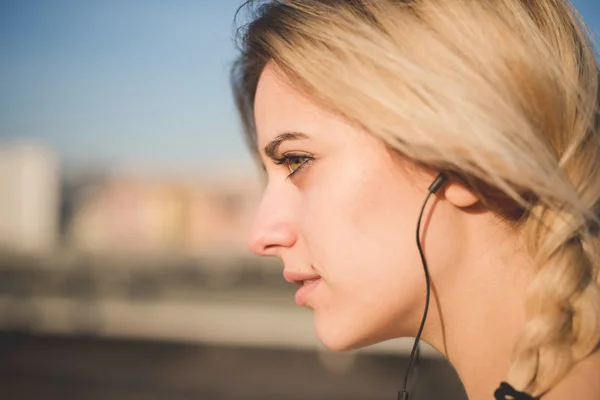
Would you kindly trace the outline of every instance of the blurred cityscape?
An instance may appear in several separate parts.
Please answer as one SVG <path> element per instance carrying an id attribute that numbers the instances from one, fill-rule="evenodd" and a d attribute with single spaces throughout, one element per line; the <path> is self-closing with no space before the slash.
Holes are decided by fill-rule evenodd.
<path id="1" fill-rule="evenodd" d="M 412 339 L 397 339 L 343 354 L 325 350 L 315 336 L 311 312 L 294 304 L 295 286 L 284 281 L 280 261 L 255 257 L 246 248 L 247 230 L 263 189 L 241 137 L 227 74 L 236 55 L 235 30 L 249 15 L 237 12 L 242 0 L 187 1 L 117 0 L 87 1 L 1 0 L 0 5 L 0 400 L 186 400 L 190 399 L 299 400 L 394 400 L 403 380 Z M 431 348 L 423 344 L 410 400 L 466 400 L 462 385 L 449 363 Z M 573 0 L 596 36 L 600 17 L 596 0 Z"/>
<path id="2" fill-rule="evenodd" d="M 384 399 L 393 397 L 406 363 L 410 340 L 389 341 L 355 352 L 337 354 L 324 349 L 314 335 L 310 311 L 296 307 L 293 300 L 294 287 L 283 280 L 280 262 L 251 255 L 245 245 L 249 223 L 260 196 L 261 185 L 255 175 L 225 174 L 208 179 L 190 176 L 65 170 L 53 149 L 38 143 L 11 141 L 0 146 L 0 354 L 0 393 L 11 399 L 56 398 L 131 399 L 135 398 L 278 399 Z M 421 370 L 425 370 L 417 385 L 425 398 L 460 398 L 462 388 L 450 366 L 430 348 L 424 347 Z M 174 356 L 185 353 L 183 364 Z"/>

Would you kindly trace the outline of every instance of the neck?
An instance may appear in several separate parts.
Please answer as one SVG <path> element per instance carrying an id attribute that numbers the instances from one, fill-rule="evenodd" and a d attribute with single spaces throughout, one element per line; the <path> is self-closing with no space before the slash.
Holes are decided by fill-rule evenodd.
<path id="1" fill-rule="evenodd" d="M 515 342 L 525 323 L 525 290 L 532 276 L 531 262 L 516 245 L 516 239 L 495 231 L 493 235 L 482 235 L 479 225 L 479 235 L 472 236 L 483 243 L 471 243 L 471 248 L 484 250 L 465 258 L 474 262 L 463 262 L 446 276 L 432 276 L 432 306 L 423 338 L 446 356 L 453 365 L 462 381 L 469 399 L 474 400 L 491 398 L 495 389 L 505 380 L 510 366 L 510 359 Z"/>

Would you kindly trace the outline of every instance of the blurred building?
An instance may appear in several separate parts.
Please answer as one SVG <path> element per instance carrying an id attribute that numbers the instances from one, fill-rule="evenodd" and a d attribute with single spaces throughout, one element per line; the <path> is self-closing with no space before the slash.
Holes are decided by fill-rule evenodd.
<path id="1" fill-rule="evenodd" d="M 52 150 L 42 145 L 33 143 L 5 143 L 0 146 L 0 248 L 12 251 L 36 253 L 51 251 L 58 241 L 59 187 L 59 169 L 57 157 Z"/>
<path id="2" fill-rule="evenodd" d="M 177 174 L 170 176 L 155 174 L 136 174 L 124 172 L 96 173 L 77 170 L 60 171 L 58 158 L 50 148 L 31 142 L 0 143 L 0 251 L 49 254 L 61 248 L 99 254 L 211 256 L 233 256 L 245 254 L 249 226 L 260 196 L 260 184 L 254 175 L 241 176 L 225 172 L 203 179 Z"/>
<path id="3" fill-rule="evenodd" d="M 233 254 L 244 252 L 248 228 L 258 199 L 258 181 L 251 178 L 237 178 L 229 176 L 219 176 L 210 181 L 174 178 L 147 177 L 124 174 L 114 174 L 81 199 L 74 209 L 67 235 L 67 245 L 89 252 L 139 254 L 178 254 L 191 255 L 213 253 Z"/>

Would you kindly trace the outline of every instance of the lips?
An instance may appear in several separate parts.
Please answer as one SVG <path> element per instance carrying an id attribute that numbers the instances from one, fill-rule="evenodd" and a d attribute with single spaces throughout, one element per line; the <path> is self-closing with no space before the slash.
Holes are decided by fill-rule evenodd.
<path id="1" fill-rule="evenodd" d="M 294 283 L 302 286 L 306 283 L 311 283 L 309 282 L 315 281 L 321 278 L 321 276 L 317 274 L 313 273 L 297 272 L 292 271 L 284 270 L 283 275 L 285 280 L 291 283 Z"/>
<path id="2" fill-rule="evenodd" d="M 295 295 L 295 301 L 298 306 L 304 306 L 308 299 L 309 294 L 315 290 L 321 282 L 322 280 L 320 275 L 312 273 L 295 272 L 289 271 L 284 271 L 284 277 L 286 281 L 297 284 L 301 286 L 298 290 Z"/>

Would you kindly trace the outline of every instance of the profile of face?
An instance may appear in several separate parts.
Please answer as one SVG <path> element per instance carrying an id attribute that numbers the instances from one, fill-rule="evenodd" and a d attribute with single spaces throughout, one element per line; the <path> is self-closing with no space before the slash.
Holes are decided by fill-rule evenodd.
<path id="1" fill-rule="evenodd" d="M 255 117 L 258 149 L 268 176 L 268 182 L 251 228 L 249 246 L 258 255 L 279 257 L 284 263 L 284 275 L 290 280 L 321 278 L 296 298 L 298 303 L 313 310 L 315 327 L 318 337 L 325 346 L 334 350 L 354 349 L 396 337 L 414 335 L 421 319 L 425 297 L 425 280 L 415 235 L 419 212 L 435 175 L 418 169 L 386 148 L 382 141 L 340 117 L 318 106 L 299 91 L 273 65 L 267 65 L 260 78 L 255 99 Z M 458 258 L 461 247 L 455 234 L 462 221 L 456 206 L 445 201 L 431 201 L 435 206 L 435 218 L 423 222 L 428 236 L 423 243 L 432 275 L 443 281 L 450 273 L 452 261 Z M 466 193 L 458 192 L 454 195 L 455 203 L 465 205 L 471 200 Z"/>

